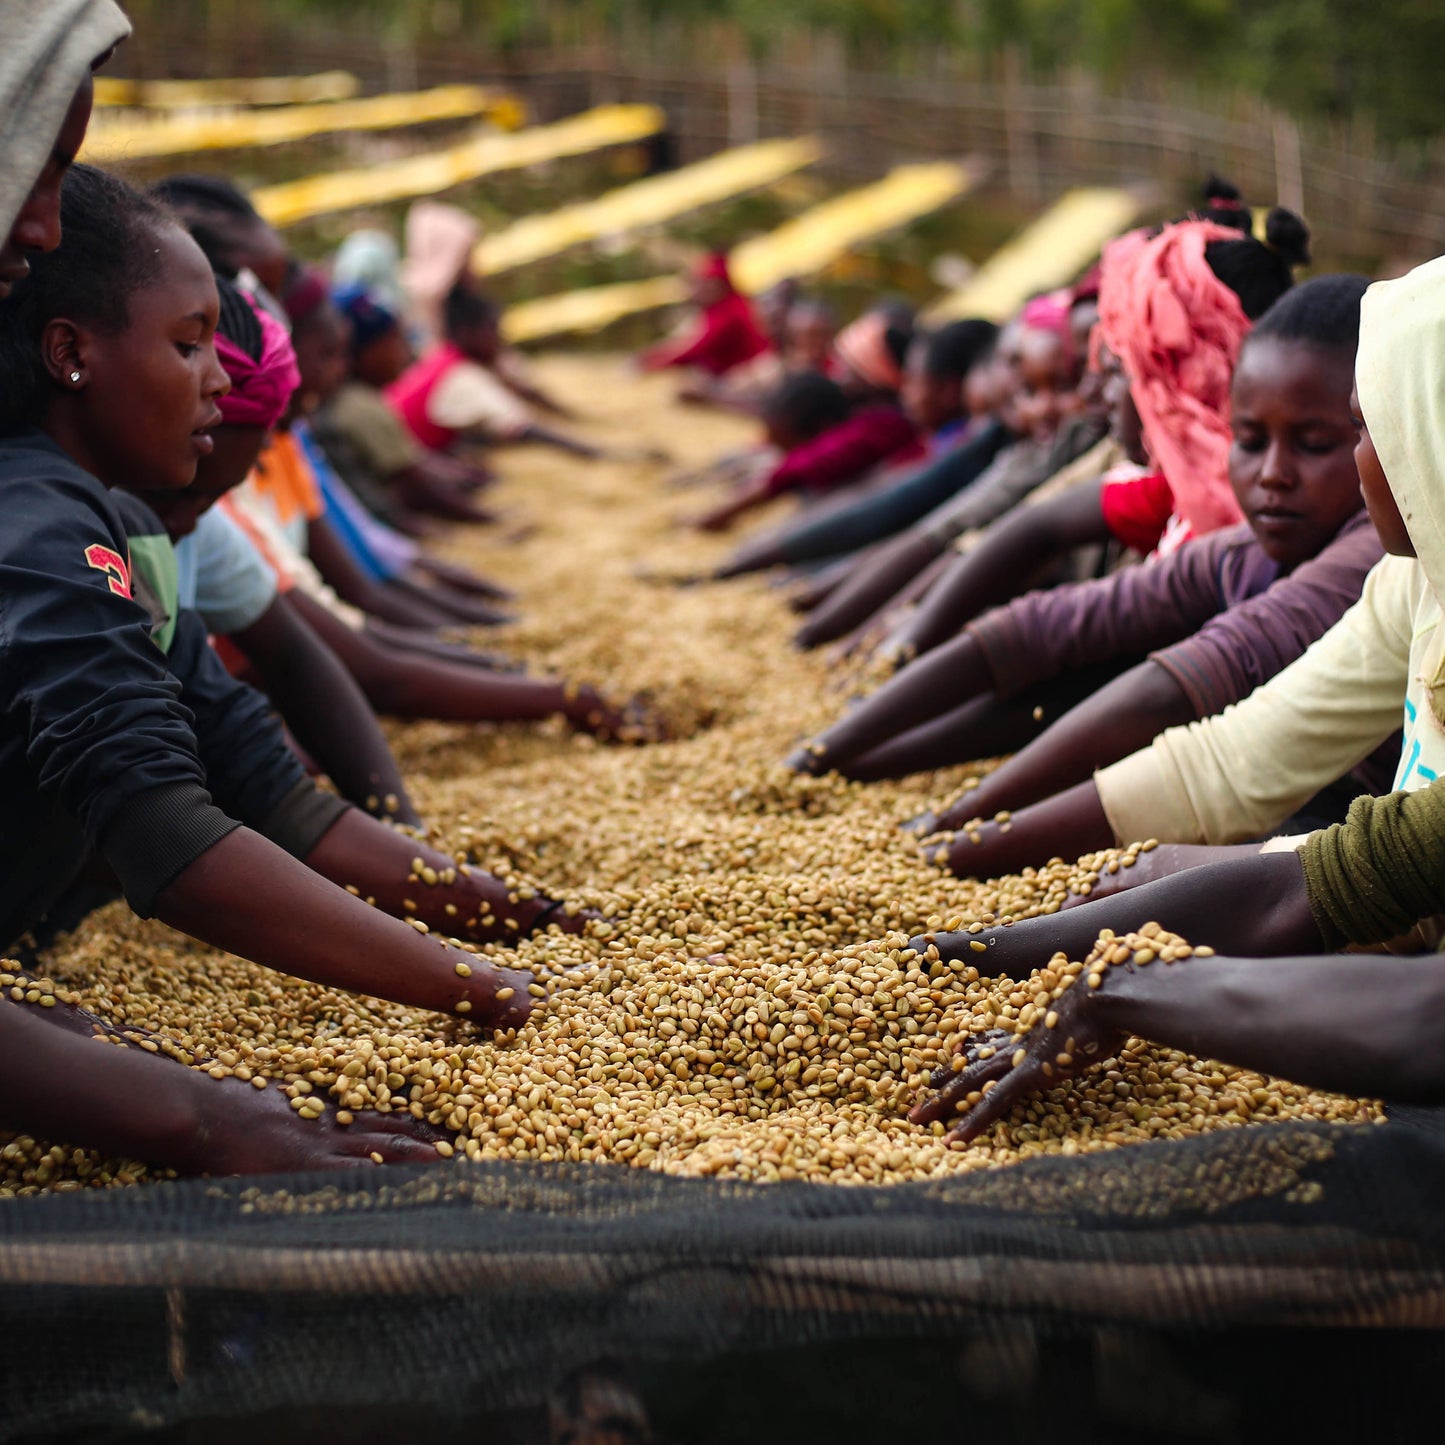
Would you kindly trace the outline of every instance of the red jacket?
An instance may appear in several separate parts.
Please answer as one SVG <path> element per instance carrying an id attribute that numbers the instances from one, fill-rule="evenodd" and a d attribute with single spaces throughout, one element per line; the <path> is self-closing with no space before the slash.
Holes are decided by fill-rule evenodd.
<path id="1" fill-rule="evenodd" d="M 701 327 L 695 336 L 663 343 L 642 354 L 642 365 L 647 371 L 691 365 L 718 377 L 773 348 L 756 319 L 751 302 L 742 294 L 733 292 L 705 309 L 700 317 Z"/>

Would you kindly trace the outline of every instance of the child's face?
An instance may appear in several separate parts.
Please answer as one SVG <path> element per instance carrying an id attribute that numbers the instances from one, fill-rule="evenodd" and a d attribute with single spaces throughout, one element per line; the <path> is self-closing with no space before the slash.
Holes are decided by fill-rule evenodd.
<path id="1" fill-rule="evenodd" d="M 1354 454 L 1362 493 L 1369 516 L 1387 552 L 1399 556 L 1413 557 L 1417 554 L 1396 500 L 1381 465 L 1360 408 L 1357 392 L 1352 389 L 1349 404 L 1353 422 L 1358 429 Z"/>
<path id="2" fill-rule="evenodd" d="M 193 484 L 179 491 L 166 493 L 138 492 L 159 516 L 172 540 L 179 540 L 193 532 L 200 518 L 224 495 L 242 482 L 253 468 L 269 434 L 264 427 L 225 424 L 215 429 L 213 451 L 201 460 Z"/>
<path id="3" fill-rule="evenodd" d="M 827 371 L 835 336 L 835 329 L 824 314 L 811 307 L 795 307 L 788 319 L 786 352 L 789 366 L 801 370 Z"/>
<path id="4" fill-rule="evenodd" d="M 349 323 L 329 301 L 305 318 L 292 337 L 301 379 L 294 408 L 307 413 L 331 397 L 344 380 L 348 369 Z"/>
<path id="5" fill-rule="evenodd" d="M 13 285 L 28 273 L 27 252 L 52 252 L 60 242 L 60 192 L 64 176 L 84 140 L 92 108 L 93 82 L 88 73 L 72 100 L 50 155 L 0 247 L 0 300 L 9 295 Z"/>
<path id="6" fill-rule="evenodd" d="M 456 341 L 459 347 L 468 357 L 483 365 L 492 365 L 501 352 L 501 340 L 498 325 L 494 320 L 472 323 L 457 335 Z"/>
<path id="7" fill-rule="evenodd" d="M 378 389 L 387 386 L 401 375 L 411 360 L 410 347 L 400 326 L 396 326 L 361 350 L 354 359 L 353 370 L 358 379 Z"/>
<path id="8" fill-rule="evenodd" d="M 216 399 L 230 390 L 230 382 L 217 357 L 214 341 L 219 302 L 210 266 L 193 240 L 179 227 L 167 225 L 154 236 L 160 277 L 128 297 L 129 324 L 117 334 L 95 331 L 67 321 L 50 322 L 41 340 L 51 373 L 67 391 L 71 374 L 78 369 L 83 379 L 74 395 L 79 411 L 75 421 L 77 435 L 86 452 L 84 461 L 107 486 L 144 479 L 149 490 L 175 490 L 192 484 L 199 460 L 213 449 L 213 430 L 221 421 Z"/>
<path id="9" fill-rule="evenodd" d="M 1349 408 L 1353 357 L 1348 353 L 1262 336 L 1246 345 L 1236 367 L 1231 390 L 1233 440 L 1229 456 L 1230 479 L 1240 507 L 1264 551 L 1286 571 L 1317 554 L 1359 508 L 1360 482 L 1354 454 L 1356 434 Z"/>
<path id="10" fill-rule="evenodd" d="M 1019 387 L 1015 405 L 1019 419 L 1032 438 L 1043 443 L 1051 442 L 1062 422 L 1078 411 L 1078 369 L 1072 348 L 1055 332 L 1027 328 L 1021 336 L 1019 354 Z"/>
<path id="11" fill-rule="evenodd" d="M 926 363 L 927 345 L 919 341 L 910 348 L 901 396 L 903 409 L 915 426 L 924 433 L 932 433 L 958 418 L 963 408 L 962 377 L 930 375 Z"/>
<path id="12" fill-rule="evenodd" d="M 1098 370 L 1102 403 L 1109 418 L 1110 434 L 1129 460 L 1140 466 L 1147 465 L 1150 459 L 1143 438 L 1142 422 L 1134 402 L 1127 375 L 1119 358 L 1107 345 L 1100 345 L 1098 355 Z"/>

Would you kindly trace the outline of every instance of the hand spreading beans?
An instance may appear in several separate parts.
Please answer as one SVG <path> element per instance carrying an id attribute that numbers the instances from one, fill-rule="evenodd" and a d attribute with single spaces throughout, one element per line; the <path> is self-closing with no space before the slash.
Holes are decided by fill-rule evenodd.
<path id="1" fill-rule="evenodd" d="M 524 973 L 532 1016 L 495 1042 L 467 1021 L 287 979 L 107 908 L 46 956 L 43 973 L 60 993 L 121 1026 L 154 1034 L 210 1075 L 287 1101 L 322 1100 L 317 1135 L 403 1115 L 434 1128 L 457 1157 L 581 1160 L 761 1181 L 796 1178 L 851 1184 L 919 1179 L 1283 1118 L 1350 1121 L 1380 1116 L 1378 1107 L 1137 1042 L 1018 1101 L 970 1144 L 951 1146 L 946 1119 L 913 1124 L 905 1114 L 963 1043 L 1017 1027 L 1048 958 L 969 951 L 958 960 L 929 960 L 908 941 L 926 929 L 984 927 L 1056 911 L 1120 857 L 1110 854 L 990 882 L 956 878 L 929 864 L 897 823 L 961 787 L 970 767 L 875 786 L 783 773 L 776 760 L 837 710 L 825 661 L 793 651 L 786 601 L 763 581 L 664 590 L 633 575 L 644 562 L 704 572 L 721 556 L 721 543 L 676 532 L 661 474 L 604 461 L 584 469 L 519 449 L 499 490 L 539 522 L 532 538 L 511 549 L 484 535 L 457 540 L 454 554 L 518 589 L 523 618 L 498 645 L 558 674 L 596 676 L 612 696 L 649 692 L 677 730 L 673 742 L 616 750 L 556 727 L 479 728 L 441 723 L 386 724 L 414 798 L 442 851 L 496 873 L 519 900 L 541 892 L 565 898 L 569 923 L 521 940 L 463 941 L 467 955 Z M 609 415 L 588 424 L 601 440 L 663 439 L 693 462 L 724 451 L 746 428 L 728 417 L 670 411 L 665 378 L 632 379 L 597 358 L 543 364 L 548 380 L 564 395 L 608 394 Z M 102 1159 L 58 1141 L 11 1137 L 0 1145 L 0 1193 L 144 1179 L 140 1163 Z M 437 885 L 421 871 L 417 905 L 442 897 L 444 870 Z"/>

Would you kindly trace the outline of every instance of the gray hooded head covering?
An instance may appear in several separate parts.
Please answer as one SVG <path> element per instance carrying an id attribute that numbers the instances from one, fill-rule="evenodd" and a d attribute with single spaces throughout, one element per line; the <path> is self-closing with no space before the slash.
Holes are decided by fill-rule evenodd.
<path id="1" fill-rule="evenodd" d="M 94 61 L 131 32 L 130 23 L 113 0 L 0 0 L 0 22 L 4 28 L 4 43 L 0 47 L 0 240 L 5 238 L 52 151 L 67 109 Z"/>

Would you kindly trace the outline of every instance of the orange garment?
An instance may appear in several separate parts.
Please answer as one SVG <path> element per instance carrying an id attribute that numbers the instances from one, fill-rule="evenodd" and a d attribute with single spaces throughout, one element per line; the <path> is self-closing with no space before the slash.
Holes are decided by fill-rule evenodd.
<path id="1" fill-rule="evenodd" d="M 324 511 L 324 501 L 315 475 L 298 439 L 288 431 L 276 431 L 268 446 L 262 451 L 248 480 L 257 495 L 268 502 L 282 528 L 289 527 L 298 516 L 309 522 L 320 518 Z"/>

